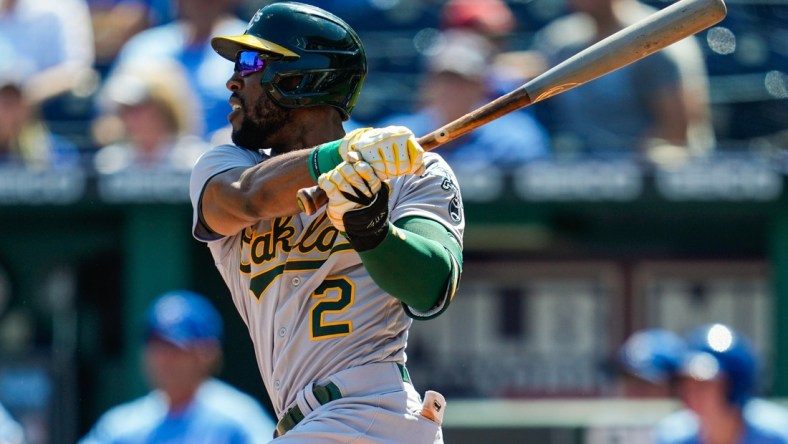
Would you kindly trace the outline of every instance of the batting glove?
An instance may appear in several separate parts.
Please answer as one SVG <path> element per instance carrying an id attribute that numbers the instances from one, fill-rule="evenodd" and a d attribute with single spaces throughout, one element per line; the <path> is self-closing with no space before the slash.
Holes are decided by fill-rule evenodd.
<path id="1" fill-rule="evenodd" d="M 370 164 L 378 177 L 382 180 L 386 180 L 407 174 L 422 174 L 424 170 L 423 163 L 423 149 L 418 143 L 414 135 L 408 128 L 400 126 L 390 126 L 382 128 L 370 129 L 364 131 L 354 132 L 344 139 L 338 149 L 344 161 L 351 161 L 347 154 L 352 151 L 356 151 L 362 159 Z"/>
<path id="2" fill-rule="evenodd" d="M 390 126 L 382 128 L 359 128 L 349 133 L 342 139 L 322 145 L 314 149 L 310 162 L 313 177 L 317 178 L 322 171 L 331 169 L 341 161 L 353 162 L 354 158 L 350 153 L 355 152 L 365 161 L 371 165 L 375 173 L 380 180 L 386 180 L 407 174 L 422 174 L 424 170 L 423 161 L 423 155 L 424 151 L 417 141 L 413 133 L 408 128 L 400 126 Z"/>
<path id="3" fill-rule="evenodd" d="M 361 252 L 375 247 L 384 239 L 388 232 L 389 211 L 388 207 L 389 187 L 377 177 L 369 163 L 362 161 L 351 163 L 343 162 L 333 170 L 320 176 L 318 182 L 320 188 L 324 190 L 328 196 L 327 215 L 334 226 L 347 237 L 351 245 L 357 251 Z"/>

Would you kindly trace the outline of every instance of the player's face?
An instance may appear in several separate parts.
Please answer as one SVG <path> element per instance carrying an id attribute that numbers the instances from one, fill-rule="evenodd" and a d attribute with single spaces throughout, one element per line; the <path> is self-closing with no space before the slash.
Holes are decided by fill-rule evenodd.
<path id="1" fill-rule="evenodd" d="M 687 377 L 681 379 L 679 387 L 681 399 L 687 407 L 701 417 L 711 416 L 728 404 L 726 397 L 726 390 L 727 384 L 723 377 L 705 381 L 700 381 Z"/>
<path id="2" fill-rule="evenodd" d="M 260 82 L 262 71 L 242 77 L 239 73 L 235 73 L 227 83 L 227 87 L 232 91 L 230 102 L 233 107 L 233 111 L 228 117 L 232 126 L 232 140 L 237 146 L 253 150 L 271 147 L 284 131 L 291 116 L 291 110 L 281 107 L 269 99 Z"/>
<path id="3" fill-rule="evenodd" d="M 202 363 L 201 355 L 192 350 L 184 350 L 168 342 L 157 339 L 151 339 L 145 345 L 145 368 L 147 376 L 151 385 L 168 393 L 178 393 L 190 390 L 201 383 L 207 375 L 206 365 Z"/>

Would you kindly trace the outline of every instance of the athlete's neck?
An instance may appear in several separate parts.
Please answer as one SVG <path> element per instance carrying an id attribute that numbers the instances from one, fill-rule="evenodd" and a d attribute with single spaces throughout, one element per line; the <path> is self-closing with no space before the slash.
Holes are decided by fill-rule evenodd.
<path id="1" fill-rule="evenodd" d="M 277 153 L 282 153 L 309 148 L 328 142 L 341 139 L 345 134 L 340 115 L 334 108 L 323 106 L 298 109 L 292 114 L 292 118 L 284 129 L 280 132 L 281 138 L 271 141 L 271 149 Z"/>

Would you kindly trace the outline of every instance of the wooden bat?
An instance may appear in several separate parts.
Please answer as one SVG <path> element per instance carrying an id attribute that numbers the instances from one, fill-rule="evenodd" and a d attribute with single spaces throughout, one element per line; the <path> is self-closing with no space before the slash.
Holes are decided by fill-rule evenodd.
<path id="1" fill-rule="evenodd" d="M 680 0 L 596 43 L 512 91 L 418 139 L 421 146 L 428 151 L 457 138 L 488 122 L 519 109 L 566 91 L 630 64 L 656 52 L 682 39 L 695 34 L 721 21 L 726 15 L 727 11 L 723 0 Z M 325 194 L 318 186 L 299 190 L 297 197 L 301 210 L 311 215 L 328 202 Z"/>

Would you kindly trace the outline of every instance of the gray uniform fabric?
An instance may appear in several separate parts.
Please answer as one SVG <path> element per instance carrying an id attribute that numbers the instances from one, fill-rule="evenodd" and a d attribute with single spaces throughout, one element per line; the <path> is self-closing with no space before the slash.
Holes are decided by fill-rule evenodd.
<path id="1" fill-rule="evenodd" d="M 298 395 L 313 384 L 343 381 L 341 399 L 316 408 L 310 413 L 307 405 L 306 418 L 280 440 L 294 442 L 303 436 L 302 442 L 322 442 L 326 430 L 355 442 L 402 442 L 403 436 L 414 435 L 408 442 L 440 442 L 440 427 L 416 413 L 421 401 L 418 394 L 396 369 L 396 364 L 405 364 L 408 329 L 412 322 L 398 300 L 382 291 L 368 275 L 358 255 L 331 224 L 323 208 L 313 215 L 300 214 L 258 223 L 233 236 L 223 237 L 212 234 L 200 222 L 198 210 L 201 195 L 207 181 L 215 175 L 236 167 L 248 168 L 266 159 L 267 155 L 224 144 L 204 154 L 193 169 L 190 191 L 193 208 L 193 233 L 196 238 L 207 243 L 219 271 L 230 290 L 234 302 L 252 338 L 261 375 L 278 417 L 297 403 Z M 435 153 L 424 153 L 426 173 L 421 176 L 404 176 L 391 180 L 390 210 L 391 220 L 414 216 L 432 219 L 444 225 L 458 240 L 462 239 L 464 224 L 459 188 L 451 168 Z M 448 303 L 453 294 L 447 294 L 435 310 Z M 370 371 L 380 365 L 387 366 L 387 371 Z M 431 313 L 412 313 L 426 317 Z"/>

